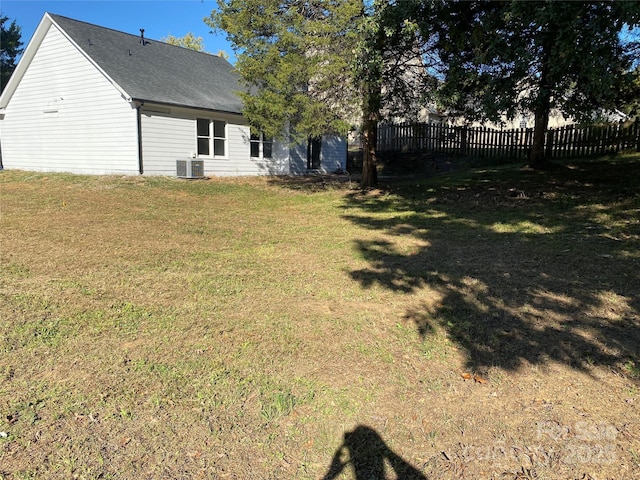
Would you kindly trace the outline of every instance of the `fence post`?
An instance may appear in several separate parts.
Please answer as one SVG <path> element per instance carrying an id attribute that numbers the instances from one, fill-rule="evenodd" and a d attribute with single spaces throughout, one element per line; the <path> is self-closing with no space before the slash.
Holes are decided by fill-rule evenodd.
<path id="1" fill-rule="evenodd" d="M 546 137 L 546 150 L 545 150 L 547 159 L 548 158 L 552 158 L 553 153 L 554 141 L 554 130 L 550 128 L 547 132 Z"/>
<path id="2" fill-rule="evenodd" d="M 461 152 L 460 152 L 462 156 L 466 156 L 467 154 L 467 129 L 466 125 L 460 129 L 461 139 L 460 148 Z"/>

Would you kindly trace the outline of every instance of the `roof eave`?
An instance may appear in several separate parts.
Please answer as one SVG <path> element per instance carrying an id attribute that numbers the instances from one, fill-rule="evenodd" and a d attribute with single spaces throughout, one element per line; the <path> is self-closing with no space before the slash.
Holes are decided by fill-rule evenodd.
<path id="1" fill-rule="evenodd" d="M 210 108 L 195 106 L 181 104 L 145 98 L 135 97 L 129 97 L 127 101 L 134 103 L 148 103 L 156 105 L 160 105 L 169 107 L 189 109 L 194 110 L 211 112 L 234 115 L 243 116 L 242 112 L 220 109 Z"/>

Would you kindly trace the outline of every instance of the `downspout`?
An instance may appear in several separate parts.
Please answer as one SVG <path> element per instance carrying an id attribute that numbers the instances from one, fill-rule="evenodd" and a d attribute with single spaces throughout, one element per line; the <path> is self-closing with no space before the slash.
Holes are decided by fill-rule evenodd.
<path id="1" fill-rule="evenodd" d="M 142 134 L 142 108 L 145 102 L 136 103 L 137 132 L 138 154 L 138 161 L 139 173 L 141 176 L 144 172 L 143 163 L 143 157 Z"/>

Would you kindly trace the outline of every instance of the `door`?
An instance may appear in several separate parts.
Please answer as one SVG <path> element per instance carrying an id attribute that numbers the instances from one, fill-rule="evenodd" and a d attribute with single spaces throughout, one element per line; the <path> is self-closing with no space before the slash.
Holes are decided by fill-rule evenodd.
<path id="1" fill-rule="evenodd" d="M 309 137 L 308 141 L 307 156 L 307 169 L 316 170 L 321 168 L 321 151 L 322 137 Z"/>

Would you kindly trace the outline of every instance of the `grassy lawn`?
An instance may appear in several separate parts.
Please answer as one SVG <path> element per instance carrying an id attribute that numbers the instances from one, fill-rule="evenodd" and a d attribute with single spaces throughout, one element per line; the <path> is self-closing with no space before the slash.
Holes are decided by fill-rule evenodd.
<path id="1" fill-rule="evenodd" d="M 0 478 L 122 479 L 137 478 L 303 479 L 368 478 L 439 479 L 457 478 L 640 479 L 640 155 L 565 164 L 549 175 L 511 166 L 454 173 L 419 181 L 389 183 L 365 194 L 348 182 L 317 178 L 212 179 L 192 182 L 166 178 L 96 177 L 0 171 Z"/>

